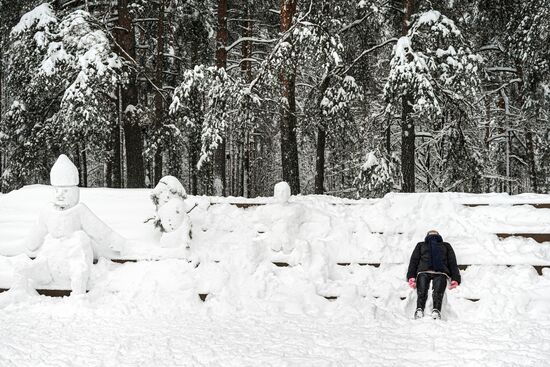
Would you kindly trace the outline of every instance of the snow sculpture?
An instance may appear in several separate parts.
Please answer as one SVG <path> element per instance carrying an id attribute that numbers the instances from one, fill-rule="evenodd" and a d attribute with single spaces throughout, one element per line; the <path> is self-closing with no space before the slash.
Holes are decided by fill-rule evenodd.
<path id="1" fill-rule="evenodd" d="M 191 238 L 191 221 L 187 212 L 187 208 L 184 200 L 188 197 L 184 188 L 177 178 L 172 176 L 165 176 L 158 183 L 151 194 L 151 198 L 156 207 L 156 214 L 154 218 L 154 225 L 159 228 L 162 234 L 160 241 L 160 247 L 175 247 L 184 246 L 189 249 Z"/>
<path id="2" fill-rule="evenodd" d="M 301 203 L 290 202 L 291 191 L 289 185 L 285 182 L 278 182 L 274 188 L 274 197 L 273 204 L 261 206 L 256 209 L 259 223 L 256 228 L 259 234 L 256 240 L 264 245 L 272 251 L 271 259 L 287 262 L 292 265 L 301 264 L 306 265 L 313 273 L 317 270 L 324 269 L 326 248 L 326 242 L 331 240 L 330 236 L 333 230 L 330 218 L 326 213 L 316 208 L 310 207 Z"/>
<path id="3" fill-rule="evenodd" d="M 288 254 L 294 250 L 296 242 L 297 235 L 300 229 L 300 225 L 303 220 L 303 208 L 299 205 L 288 202 L 291 192 L 288 183 L 283 181 L 276 184 L 274 188 L 274 204 L 263 206 L 257 209 L 261 222 L 270 223 L 266 226 L 262 223 L 258 229 L 262 236 L 262 241 L 268 245 L 271 250 Z"/>
<path id="4" fill-rule="evenodd" d="M 222 181 L 219 177 L 215 177 L 213 183 L 213 191 L 215 196 L 223 196 L 223 185 Z"/>
<path id="5" fill-rule="evenodd" d="M 125 240 L 103 222 L 84 204 L 79 202 L 79 177 L 77 169 L 67 156 L 61 154 L 53 166 L 50 173 L 50 180 L 55 189 L 55 197 L 52 205 L 47 207 L 40 213 L 37 224 L 33 230 L 27 242 L 27 247 L 32 251 L 38 250 L 32 268 L 27 270 L 29 277 L 41 283 L 55 282 L 63 284 L 69 282 L 73 294 L 80 294 L 85 293 L 94 257 L 94 249 L 105 245 L 115 252 L 121 252 Z"/>
<path id="6" fill-rule="evenodd" d="M 277 183 L 274 188 L 274 197 L 276 202 L 280 204 L 287 203 L 291 195 L 291 191 L 290 187 L 287 182 L 283 181 L 278 183 Z"/>

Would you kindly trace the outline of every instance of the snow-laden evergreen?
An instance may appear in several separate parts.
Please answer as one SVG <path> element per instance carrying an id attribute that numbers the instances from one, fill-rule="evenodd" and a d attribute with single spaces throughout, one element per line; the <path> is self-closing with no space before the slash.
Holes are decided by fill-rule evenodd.
<path id="1" fill-rule="evenodd" d="M 116 93 L 124 78 L 123 61 L 112 49 L 108 34 L 91 14 L 78 10 L 60 18 L 49 3 L 45 3 L 25 14 L 11 32 L 9 53 L 14 56 L 8 62 L 7 84 L 14 92 L 10 97 L 9 109 L 5 113 L 1 128 L 6 137 L 6 145 L 13 150 L 4 173 L 4 179 L 13 184 L 23 182 L 44 170 L 48 162 L 44 160 L 52 148 L 73 151 L 84 144 L 106 156 L 106 144 L 117 118 L 115 98 Z"/>

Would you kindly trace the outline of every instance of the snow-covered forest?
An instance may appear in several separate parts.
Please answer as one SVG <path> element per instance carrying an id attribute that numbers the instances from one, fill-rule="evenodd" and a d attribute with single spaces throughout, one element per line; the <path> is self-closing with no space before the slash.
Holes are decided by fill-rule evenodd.
<path id="1" fill-rule="evenodd" d="M 18 1 L 0 0 L 0 118 L 0 189 L 5 192 L 31 183 L 47 183 L 49 168 L 60 153 L 68 154 L 79 168 L 82 187 L 153 187 L 166 173 L 178 177 L 191 194 L 250 196 L 271 195 L 274 183 L 285 179 L 294 193 L 322 193 L 351 197 L 378 197 L 390 191 L 547 192 L 550 188 L 550 7 L 547 0 L 167 0 L 96 0 Z"/>

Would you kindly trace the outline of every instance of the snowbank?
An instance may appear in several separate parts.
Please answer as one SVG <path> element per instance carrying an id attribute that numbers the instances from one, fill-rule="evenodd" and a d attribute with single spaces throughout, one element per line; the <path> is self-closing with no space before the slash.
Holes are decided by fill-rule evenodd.
<path id="1" fill-rule="evenodd" d="M 423 239 L 427 230 L 436 229 L 454 246 L 460 264 L 520 264 L 543 265 L 550 264 L 550 243 L 539 244 L 528 238 L 497 239 L 496 233 L 550 233 L 550 209 L 537 209 L 529 205 L 516 206 L 512 204 L 550 202 L 550 195 L 463 194 L 459 193 L 432 194 L 388 194 L 383 199 L 353 200 L 314 195 L 310 196 L 293 196 L 288 204 L 277 204 L 270 198 L 247 199 L 239 198 L 217 198 L 189 196 L 186 201 L 188 208 L 199 205 L 191 211 L 193 256 L 198 260 L 221 260 L 234 257 L 239 252 L 262 253 L 271 260 L 298 263 L 313 254 L 323 257 L 327 262 L 406 263 L 414 245 Z M 141 259 L 184 258 L 188 255 L 183 248 L 163 248 L 159 246 L 160 233 L 147 220 L 155 215 L 155 208 L 150 199 L 150 189 L 107 189 L 81 189 L 81 201 L 110 226 L 128 240 L 126 252 L 120 257 Z M 15 255 L 26 252 L 24 244 L 28 232 L 42 207 L 52 198 L 52 189 L 48 186 L 34 185 L 0 196 L 0 255 Z M 234 202 L 269 204 L 240 208 L 228 204 Z M 476 203 L 491 204 L 486 206 L 468 207 L 462 203 Z M 288 249 L 281 251 L 272 251 L 282 246 Z"/>
<path id="2" fill-rule="evenodd" d="M 530 264 L 550 264 L 549 243 L 539 244 L 527 239 L 510 238 L 500 242 L 494 232 L 549 232 L 550 210 L 511 205 L 520 201 L 549 202 L 549 196 L 527 195 L 520 199 L 504 195 L 426 194 L 391 194 L 382 199 L 353 201 L 321 196 L 292 197 L 289 203 L 274 203 L 272 198 L 249 200 L 271 204 L 239 208 L 228 203 L 245 199 L 229 198 L 187 197 L 187 206 L 199 205 L 190 213 L 193 233 L 191 249 L 159 247 L 159 232 L 146 220 L 156 212 L 147 190 L 82 189 L 81 200 L 104 221 L 129 241 L 125 257 L 164 260 L 117 264 L 102 258 L 93 266 L 87 294 L 60 299 L 15 292 L 0 294 L 0 365 L 34 366 L 48 359 L 55 347 L 57 366 L 87 365 L 112 366 L 137 365 L 294 365 L 298 364 L 415 366 L 435 360 L 452 365 L 544 365 L 550 356 L 550 271 L 545 268 L 541 277 Z M 414 245 L 433 227 L 454 245 L 460 263 L 477 264 L 462 272 L 463 282 L 457 289 L 448 291 L 441 324 L 427 319 L 410 321 L 416 297 L 405 281 L 406 263 Z M 0 250 L 5 256 L 0 257 L 0 288 L 14 284 L 13 269 L 29 261 L 24 248 L 25 236 L 39 210 L 52 196 L 51 187 L 36 185 L 0 196 Z M 466 207 L 460 203 L 482 199 L 490 206 Z M 357 262 L 382 263 L 381 267 L 360 266 Z M 277 267 L 273 261 L 287 261 L 289 267 Z M 55 284 L 50 288 L 63 288 L 69 285 Z M 198 296 L 208 294 L 204 302 Z M 344 267 L 337 262 L 352 263 Z"/>

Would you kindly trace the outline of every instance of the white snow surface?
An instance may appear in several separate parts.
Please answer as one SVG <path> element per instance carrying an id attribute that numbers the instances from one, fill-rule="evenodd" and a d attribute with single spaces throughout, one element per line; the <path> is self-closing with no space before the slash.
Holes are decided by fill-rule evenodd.
<path id="1" fill-rule="evenodd" d="M 0 366 L 302 366 L 442 366 L 546 366 L 550 357 L 550 270 L 545 268 L 541 277 L 530 264 L 550 264 L 550 243 L 539 244 L 529 239 L 510 238 L 499 242 L 494 232 L 550 232 L 550 210 L 511 204 L 550 202 L 550 195 L 389 194 L 385 198 L 355 201 L 315 195 L 291 197 L 289 203 L 275 203 L 273 198 L 244 199 L 187 196 L 186 205 L 200 204 L 190 214 L 194 233 L 190 248 L 160 248 L 158 231 L 144 221 L 155 212 L 149 190 L 82 189 L 81 201 L 127 241 L 126 252 L 121 257 L 163 260 L 116 264 L 102 258 L 92 268 L 88 294 L 53 299 L 16 288 L 0 295 Z M 462 285 L 447 293 L 441 322 L 429 319 L 411 320 L 416 296 L 407 286 L 405 275 L 409 254 L 429 229 L 437 229 L 453 246 L 460 264 L 477 264 L 462 272 Z M 38 212 L 52 197 L 52 187 L 35 185 L 0 196 L 0 252 L 0 287 L 8 287 L 15 282 L 13 269 L 29 261 L 22 244 Z M 242 209 L 227 202 L 270 203 Z M 358 262 L 382 262 L 381 267 L 361 266 Z M 276 267 L 272 261 L 288 261 L 289 267 Z M 460 204 L 476 202 L 490 206 L 466 207 Z M 198 294 L 209 294 L 203 303 Z M 342 266 L 336 263 L 348 261 L 352 265 Z M 322 296 L 339 297 L 332 302 Z M 54 283 L 51 288 L 68 286 Z"/>

